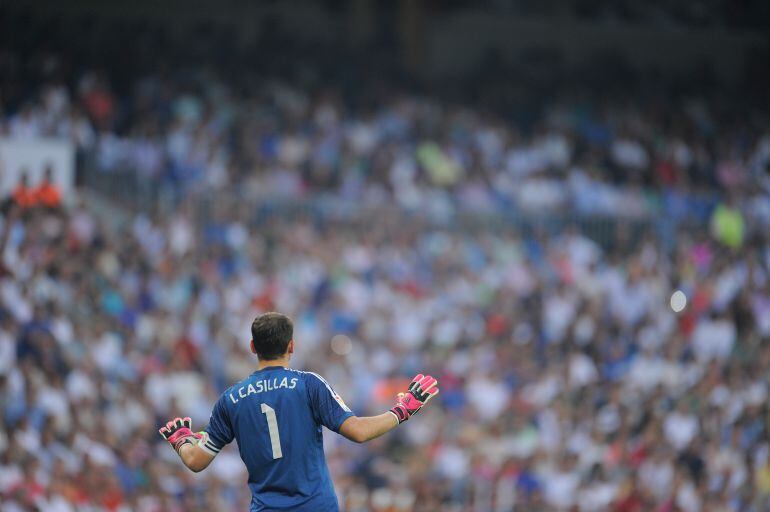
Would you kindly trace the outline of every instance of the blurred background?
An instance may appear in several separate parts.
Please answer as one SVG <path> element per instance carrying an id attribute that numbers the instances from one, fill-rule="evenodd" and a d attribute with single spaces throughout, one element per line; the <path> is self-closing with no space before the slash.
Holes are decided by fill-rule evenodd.
<path id="1" fill-rule="evenodd" d="M 380 413 L 413 373 L 425 370 L 439 378 L 442 394 L 415 421 L 367 445 L 356 445 L 327 432 L 326 449 L 342 509 L 347 512 L 674 511 L 770 511 L 769 413 L 770 310 L 770 3 L 762 0 L 488 0 L 183 1 L 16 0 L 0 4 L 0 493 L 2 511 L 246 511 L 250 496 L 236 446 L 227 447 L 204 474 L 190 474 L 156 432 L 173 415 L 191 415 L 197 428 L 205 427 L 212 405 L 223 389 L 252 372 L 257 362 L 248 350 L 250 321 L 262 311 L 278 310 L 294 317 L 297 367 L 323 374 L 358 414 Z"/>

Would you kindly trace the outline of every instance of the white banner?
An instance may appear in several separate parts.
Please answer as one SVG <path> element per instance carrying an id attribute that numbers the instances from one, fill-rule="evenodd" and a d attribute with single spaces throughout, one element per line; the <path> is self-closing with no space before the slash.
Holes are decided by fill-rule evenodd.
<path id="1" fill-rule="evenodd" d="M 0 137 L 0 196 L 4 198 L 9 195 L 19 182 L 20 177 L 24 171 L 28 173 L 30 186 L 35 187 L 39 185 L 45 169 L 50 166 L 53 176 L 54 183 L 60 188 L 63 200 L 66 201 L 73 196 L 75 175 L 75 154 L 74 145 L 69 141 L 65 139 L 42 138 L 38 139 L 8 138 Z"/>

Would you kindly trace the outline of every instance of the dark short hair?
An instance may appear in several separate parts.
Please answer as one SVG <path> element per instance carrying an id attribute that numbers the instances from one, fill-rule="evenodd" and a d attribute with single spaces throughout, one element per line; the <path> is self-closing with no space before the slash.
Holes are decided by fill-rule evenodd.
<path id="1" fill-rule="evenodd" d="M 293 321 L 287 316 L 279 313 L 269 312 L 256 317 L 251 326 L 252 338 L 257 355 L 262 360 L 272 360 L 280 358 L 286 353 L 289 342 L 293 336 Z"/>

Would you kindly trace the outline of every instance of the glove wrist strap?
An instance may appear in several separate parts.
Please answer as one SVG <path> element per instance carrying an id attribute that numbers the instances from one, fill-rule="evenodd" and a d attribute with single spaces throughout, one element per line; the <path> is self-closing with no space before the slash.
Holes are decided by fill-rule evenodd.
<path id="1" fill-rule="evenodd" d="M 393 414 L 397 419 L 399 424 L 403 423 L 409 419 L 409 415 L 405 408 L 397 406 L 390 409 L 389 412 Z"/>
<path id="2" fill-rule="evenodd" d="M 180 453 L 181 447 L 186 444 L 194 445 L 195 443 L 192 438 L 193 437 L 186 437 L 184 438 L 179 440 L 175 443 L 174 444 L 174 448 L 177 453 Z"/>

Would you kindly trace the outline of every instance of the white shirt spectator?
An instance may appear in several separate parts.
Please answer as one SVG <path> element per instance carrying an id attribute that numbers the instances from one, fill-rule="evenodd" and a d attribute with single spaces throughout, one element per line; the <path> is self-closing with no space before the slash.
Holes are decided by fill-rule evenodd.
<path id="1" fill-rule="evenodd" d="M 480 401 L 473 401 L 472 404 L 477 409 L 477 413 L 480 418 L 485 421 L 491 421 L 498 417 L 500 413 L 504 410 L 508 403 L 510 391 L 504 383 L 494 381 L 486 376 L 477 376 L 470 379 L 467 386 L 467 390 L 468 396 L 472 396 L 485 397 Z"/>
<path id="2" fill-rule="evenodd" d="M 466 476 L 469 466 L 468 452 L 453 444 L 444 444 L 439 450 L 435 457 L 435 469 L 441 474 L 451 480 L 457 480 Z"/>
<path id="3" fill-rule="evenodd" d="M 16 342 L 9 332 L 3 329 L 0 329 L 0 375 L 7 375 L 16 364 Z"/>
<path id="4" fill-rule="evenodd" d="M 704 319 L 699 322 L 692 335 L 692 342 L 696 357 L 701 362 L 707 362 L 713 359 L 724 360 L 730 355 L 737 336 L 735 325 L 729 320 L 723 318 L 714 320 L 708 319 Z"/>
<path id="5" fill-rule="evenodd" d="M 685 414 L 679 411 L 675 411 L 668 414 L 665 419 L 663 425 L 664 436 L 671 446 L 677 450 L 682 450 L 691 442 L 698 433 L 699 429 L 698 418 L 691 414 Z"/>
<path id="6" fill-rule="evenodd" d="M 576 502 L 578 487 L 580 482 L 578 474 L 572 471 L 558 471 L 550 474 L 544 475 L 544 497 L 546 502 L 553 507 L 564 509 L 571 507 Z"/>
<path id="7" fill-rule="evenodd" d="M 700 512 L 701 508 L 701 500 L 697 490 L 691 482 L 688 481 L 679 487 L 676 493 L 675 502 L 684 512 Z"/>
<path id="8" fill-rule="evenodd" d="M 662 500 L 670 494 L 674 475 L 674 468 L 668 457 L 664 454 L 659 455 L 654 455 L 643 462 L 639 470 L 639 477 L 646 490 L 655 496 L 658 500 Z"/>
<path id="9" fill-rule="evenodd" d="M 570 357 L 568 370 L 569 374 L 569 382 L 571 387 L 576 388 L 582 387 L 590 384 L 594 382 L 598 379 L 598 371 L 592 359 L 586 355 L 581 353 L 576 353 Z"/>
<path id="10" fill-rule="evenodd" d="M 646 168 L 649 163 L 649 157 L 646 149 L 639 142 L 628 139 L 618 139 L 612 144 L 611 153 L 615 162 L 624 167 L 639 170 Z"/>
<path id="11" fill-rule="evenodd" d="M 579 492 L 577 501 L 581 512 L 594 512 L 600 510 L 605 510 L 611 504 L 618 494 L 618 485 L 611 482 L 599 481 L 582 488 Z"/>

